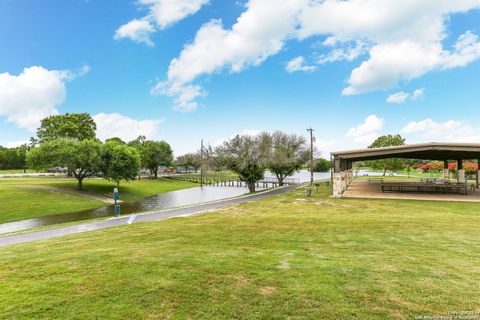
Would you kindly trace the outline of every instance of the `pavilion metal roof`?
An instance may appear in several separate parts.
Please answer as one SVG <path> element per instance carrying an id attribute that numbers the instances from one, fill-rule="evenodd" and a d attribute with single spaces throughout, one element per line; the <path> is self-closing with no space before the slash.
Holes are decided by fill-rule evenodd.
<path id="1" fill-rule="evenodd" d="M 376 148 L 370 148 L 332 152 L 331 155 L 336 159 L 342 159 L 352 161 L 360 161 L 393 158 L 403 158 L 429 160 L 448 160 L 471 159 L 480 159 L 480 143 L 467 143 L 429 142 L 431 143 L 411 144 L 399 146 Z"/>

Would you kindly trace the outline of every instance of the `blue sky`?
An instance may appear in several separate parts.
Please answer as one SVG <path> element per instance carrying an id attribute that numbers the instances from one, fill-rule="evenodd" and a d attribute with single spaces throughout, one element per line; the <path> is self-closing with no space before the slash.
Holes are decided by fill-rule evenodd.
<path id="1" fill-rule="evenodd" d="M 201 138 L 214 145 L 236 133 L 279 130 L 306 135 L 306 127 L 314 127 L 318 148 L 325 153 L 339 149 L 364 147 L 380 134 L 401 133 L 411 143 L 423 141 L 459 141 L 480 142 L 479 88 L 480 70 L 480 46 L 477 35 L 480 31 L 480 1 L 469 0 L 449 1 L 428 0 L 407 2 L 371 0 L 325 1 L 292 0 L 275 2 L 270 0 L 229 1 L 211 0 L 180 0 L 173 2 L 162 0 L 116 1 L 110 0 L 2 0 L 0 4 L 0 145 L 13 145 L 32 136 L 40 119 L 46 115 L 69 112 L 89 112 L 96 118 L 99 137 L 119 136 L 127 140 L 139 134 L 168 141 L 177 155 L 197 149 Z"/>

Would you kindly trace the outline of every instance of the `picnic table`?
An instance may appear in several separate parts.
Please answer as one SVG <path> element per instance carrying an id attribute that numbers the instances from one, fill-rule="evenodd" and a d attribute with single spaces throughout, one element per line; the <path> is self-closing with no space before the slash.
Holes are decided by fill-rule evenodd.
<path id="1" fill-rule="evenodd" d="M 417 182 L 407 181 L 382 181 L 381 186 L 382 192 L 405 192 L 428 193 L 440 193 L 444 194 L 451 193 L 467 195 L 468 191 L 468 187 L 466 183 L 457 183 L 438 181 L 421 181 Z"/>

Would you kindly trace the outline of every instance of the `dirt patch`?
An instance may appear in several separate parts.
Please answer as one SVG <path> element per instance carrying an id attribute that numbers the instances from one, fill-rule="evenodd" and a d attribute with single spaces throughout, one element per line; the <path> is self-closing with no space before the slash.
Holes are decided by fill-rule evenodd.
<path id="1" fill-rule="evenodd" d="M 260 287 L 260 293 L 264 296 L 269 296 L 273 294 L 277 289 L 278 288 L 270 286 Z"/>

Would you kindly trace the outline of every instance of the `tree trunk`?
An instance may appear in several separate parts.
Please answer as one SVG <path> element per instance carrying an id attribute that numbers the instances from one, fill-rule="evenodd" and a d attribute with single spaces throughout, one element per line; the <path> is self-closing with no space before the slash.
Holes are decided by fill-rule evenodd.
<path id="1" fill-rule="evenodd" d="M 284 185 L 284 181 L 285 177 L 279 174 L 275 173 L 275 175 L 278 181 L 279 185 L 279 186 L 283 186 Z"/>
<path id="2" fill-rule="evenodd" d="M 77 190 L 82 191 L 83 191 L 83 178 L 77 178 L 78 183 L 77 184 Z"/>
<path id="3" fill-rule="evenodd" d="M 154 172 L 154 178 L 157 179 L 158 177 L 158 169 L 155 169 Z"/>
<path id="4" fill-rule="evenodd" d="M 279 186 L 283 186 L 284 185 L 284 181 L 285 177 L 281 176 L 277 176 L 277 181 L 278 179 Z"/>
<path id="5" fill-rule="evenodd" d="M 256 186 L 255 182 L 248 182 L 247 185 L 250 193 L 251 193 L 255 192 L 255 188 Z"/>
<path id="6" fill-rule="evenodd" d="M 384 169 L 383 176 L 386 176 L 387 168 L 385 167 Z"/>

